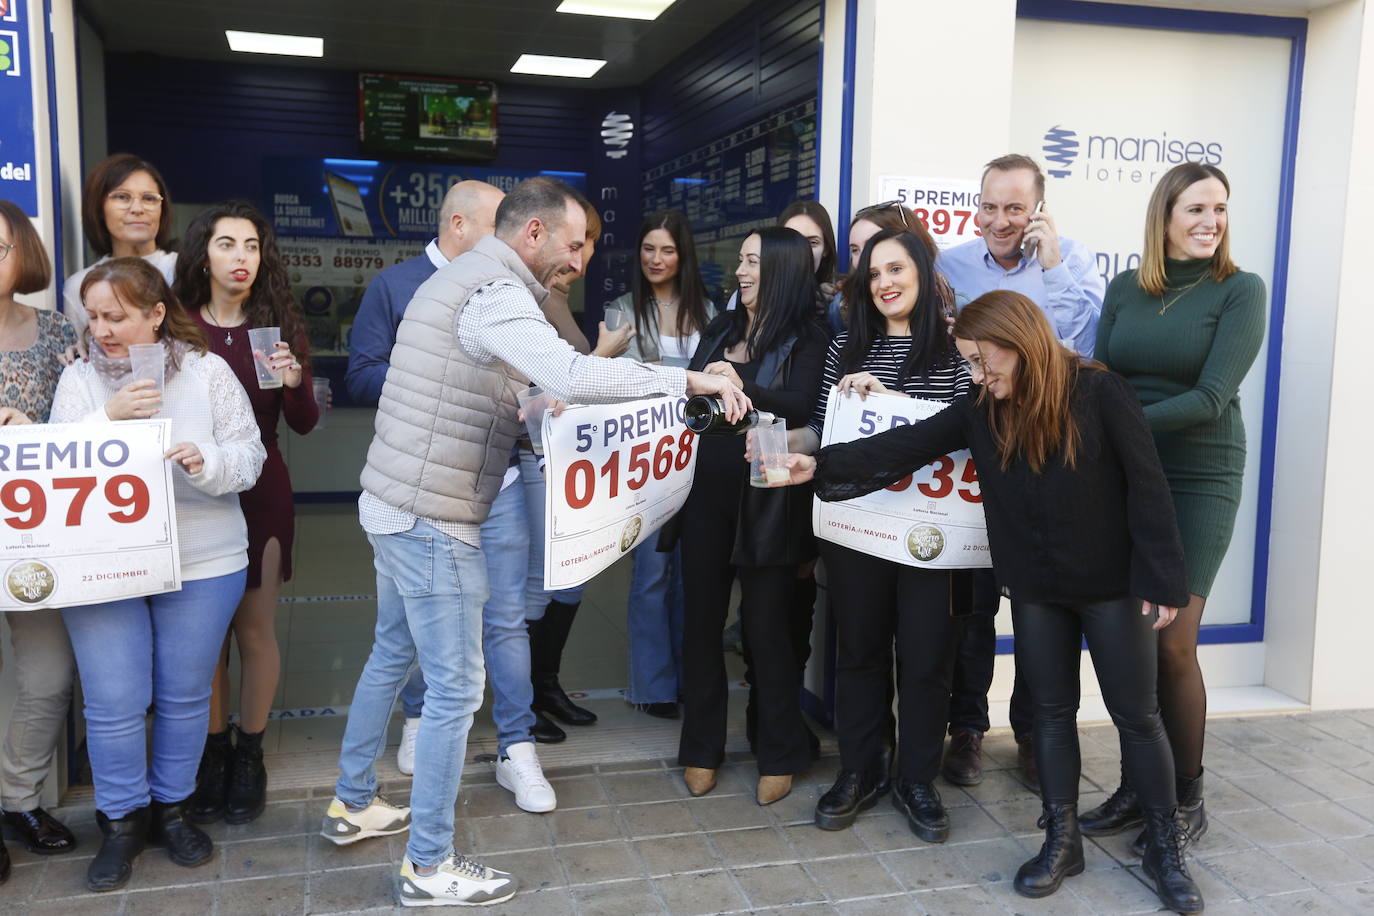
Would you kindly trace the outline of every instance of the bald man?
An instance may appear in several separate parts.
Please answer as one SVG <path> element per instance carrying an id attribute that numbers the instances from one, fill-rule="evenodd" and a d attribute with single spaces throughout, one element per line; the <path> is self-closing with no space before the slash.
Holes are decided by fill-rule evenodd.
<path id="1" fill-rule="evenodd" d="M 398 329 L 406 307 L 417 289 L 435 270 L 474 247 L 481 238 L 493 234 L 496 210 L 505 194 L 486 182 L 467 180 L 453 184 L 441 205 L 437 237 L 429 242 L 423 254 L 382 271 L 367 289 L 355 318 L 349 341 L 350 354 L 345 382 L 352 400 L 361 406 L 377 406 Z"/>

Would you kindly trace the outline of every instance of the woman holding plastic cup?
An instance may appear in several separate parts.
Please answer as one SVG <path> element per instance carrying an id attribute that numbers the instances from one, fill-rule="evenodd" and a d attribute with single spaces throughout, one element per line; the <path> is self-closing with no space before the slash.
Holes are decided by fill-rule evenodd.
<path id="1" fill-rule="evenodd" d="M 642 362 L 678 361 L 683 366 L 696 348 L 701 333 L 715 313 L 701 277 L 690 224 L 680 210 L 653 211 L 644 217 L 638 235 L 640 266 L 631 291 L 611 302 L 605 311 L 605 326 L 612 333 L 627 325 L 636 329 L 623 356 Z M 627 608 L 629 679 L 626 701 L 654 717 L 678 718 L 682 678 L 683 581 L 680 549 L 660 553 L 654 537 L 635 547 Z"/>
<path id="2" fill-rule="evenodd" d="M 164 845 L 175 865 L 196 866 L 213 857 L 212 840 L 189 820 L 187 809 L 204 743 L 213 673 L 227 628 L 244 590 L 248 537 L 237 494 L 255 484 L 266 456 L 249 402 L 238 379 L 221 358 L 207 351 L 204 333 L 185 312 L 157 269 L 140 258 L 121 258 L 93 267 L 81 290 L 92 343 L 87 359 L 65 369 L 53 401 L 51 421 L 96 423 L 155 418 L 171 420 L 174 446 L 165 453 L 174 464 L 173 484 L 182 578 L 180 591 L 62 610 L 83 683 L 87 737 L 102 844 L 86 871 L 90 890 L 107 891 L 124 886 L 145 843 Z M 166 378 L 161 396 L 148 379 L 130 380 L 129 346 L 160 342 L 165 350 Z M 144 723 L 152 707 L 151 760 Z"/>
<path id="3" fill-rule="evenodd" d="M 256 208 L 244 201 L 226 201 L 200 213 L 187 229 L 177 267 L 176 291 L 208 338 L 211 351 L 224 358 L 248 394 L 268 457 L 257 485 L 240 496 L 250 541 L 246 591 L 232 620 L 231 633 L 238 644 L 242 669 L 236 740 L 231 740 L 228 718 L 230 709 L 227 637 L 215 672 L 209 732 L 189 815 L 199 824 L 223 818 L 234 825 L 254 820 L 264 808 L 267 778 L 262 756 L 262 739 L 280 675 L 280 656 L 273 623 L 282 581 L 290 580 L 295 511 L 289 474 L 277 443 L 278 420 L 284 415 L 289 428 L 302 436 L 315 427 L 320 414 L 312 383 L 306 331 L 269 223 Z"/>
<path id="4" fill-rule="evenodd" d="M 836 720 L 842 768 L 832 788 L 817 803 L 814 822 L 823 829 L 838 830 L 848 826 L 890 788 L 891 751 L 886 720 L 895 638 L 899 677 L 897 696 L 900 721 L 896 807 L 905 814 L 914 833 L 928 842 L 942 842 L 949 834 L 949 820 L 934 784 L 943 746 L 955 634 L 951 608 L 952 586 L 970 590 L 968 574 L 907 566 L 822 540 L 820 549 L 825 565 L 837 629 Z M 946 403 L 967 392 L 971 381 L 942 318 L 948 306 L 943 287 L 929 281 L 935 271 L 929 248 L 908 232 L 890 229 L 874 234 L 863 249 L 854 269 L 869 279 L 851 303 L 849 329 L 831 342 L 820 395 L 810 426 L 795 438 L 798 451 L 811 454 L 819 445 L 831 388 L 845 397 L 892 394 Z"/>
<path id="5" fill-rule="evenodd" d="M 742 592 L 741 611 L 744 637 L 753 648 L 753 679 L 758 701 L 758 803 L 768 805 L 789 793 L 793 775 L 804 770 L 811 761 L 810 735 L 800 714 L 798 661 L 790 648 L 797 569 L 815 556 L 810 527 L 810 495 L 807 491 L 749 487 L 752 466 L 744 460 L 744 436 L 702 436 L 697 439 L 697 461 L 693 487 L 683 508 L 664 535 L 669 543 L 680 532 L 686 605 L 683 645 L 683 722 L 679 756 L 688 790 L 696 796 L 711 791 L 724 758 L 728 693 L 721 641 L 734 578 L 739 577 Z M 791 228 L 767 227 L 745 238 L 737 274 L 741 307 L 721 314 L 705 329 L 690 368 L 725 377 L 748 393 L 754 406 L 800 428 L 809 419 L 822 371 L 829 333 L 814 320 L 814 270 L 809 244 Z"/>

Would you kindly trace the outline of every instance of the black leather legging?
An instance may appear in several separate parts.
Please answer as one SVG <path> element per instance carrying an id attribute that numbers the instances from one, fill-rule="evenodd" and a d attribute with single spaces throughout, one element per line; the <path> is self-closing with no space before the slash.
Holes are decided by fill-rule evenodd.
<path id="1" fill-rule="evenodd" d="M 1153 615 L 1142 615 L 1138 599 L 1122 598 L 1099 602 L 1043 603 L 1013 601 L 1016 666 L 1025 678 L 1035 705 L 1035 752 L 1043 798 L 1047 806 L 1076 803 L 1081 765 L 1076 725 L 1080 694 L 1079 673 L 1081 641 L 1086 638 L 1105 703 L 1119 731 L 1128 775 L 1146 809 L 1174 809 L 1176 802 L 1173 758 L 1161 718 L 1156 693 L 1157 649 Z"/>

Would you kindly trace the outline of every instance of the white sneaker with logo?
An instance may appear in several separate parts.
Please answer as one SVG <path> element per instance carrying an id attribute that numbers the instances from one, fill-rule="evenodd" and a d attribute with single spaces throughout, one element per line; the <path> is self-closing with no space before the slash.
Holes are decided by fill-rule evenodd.
<path id="1" fill-rule="evenodd" d="M 403 775 L 413 775 L 415 755 L 416 740 L 420 723 L 420 717 L 405 719 L 400 743 L 397 754 L 397 768 Z"/>
<path id="2" fill-rule="evenodd" d="M 487 867 L 459 854 L 453 854 L 441 863 L 433 875 L 418 875 L 408 857 L 404 859 L 400 872 L 400 892 L 401 904 L 408 907 L 429 906 L 479 906 L 499 903 L 510 899 L 516 892 L 518 884 L 510 874 Z"/>
<path id="3" fill-rule="evenodd" d="M 371 837 L 392 835 L 409 829 L 411 819 L 409 807 L 394 805 L 379 794 L 375 796 L 369 805 L 361 811 L 350 811 L 338 797 L 332 799 L 322 823 L 321 835 L 338 846 L 347 845 Z"/>
<path id="4" fill-rule="evenodd" d="M 526 811 L 534 813 L 552 812 L 556 806 L 556 796 L 553 788 L 544 776 L 533 742 L 521 742 L 510 746 L 505 755 L 499 758 L 496 764 L 496 775 L 498 784 L 514 793 L 517 806 Z"/>

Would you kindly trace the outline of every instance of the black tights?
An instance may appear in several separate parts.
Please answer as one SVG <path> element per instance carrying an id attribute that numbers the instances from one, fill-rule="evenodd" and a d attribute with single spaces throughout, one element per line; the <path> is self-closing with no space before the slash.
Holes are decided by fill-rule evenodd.
<path id="1" fill-rule="evenodd" d="M 1201 774 L 1207 709 L 1206 691 L 1197 656 L 1198 633 L 1206 598 L 1191 594 L 1188 606 L 1179 609 L 1177 617 L 1170 625 L 1159 632 L 1159 662 L 1158 697 L 1162 716 L 1173 752 L 1176 773 L 1191 778 Z"/>
<path id="2" fill-rule="evenodd" d="M 1076 804 L 1081 766 L 1076 724 L 1080 695 L 1079 672 L 1081 642 L 1086 638 L 1107 708 L 1121 736 L 1125 769 L 1145 808 L 1172 810 L 1176 805 L 1173 758 L 1156 699 L 1157 641 L 1151 626 L 1155 617 L 1142 615 L 1140 601 L 1124 597 L 1107 601 L 1063 603 L 1012 602 L 1016 666 L 1023 673 L 1035 704 L 1035 755 L 1045 805 Z"/>

